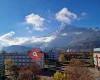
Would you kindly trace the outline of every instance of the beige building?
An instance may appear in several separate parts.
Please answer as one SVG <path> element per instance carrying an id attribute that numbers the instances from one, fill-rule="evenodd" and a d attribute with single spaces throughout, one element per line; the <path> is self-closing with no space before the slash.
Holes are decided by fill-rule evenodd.
<path id="1" fill-rule="evenodd" d="M 100 48 L 94 48 L 94 52 L 93 55 L 95 67 L 100 68 Z"/>

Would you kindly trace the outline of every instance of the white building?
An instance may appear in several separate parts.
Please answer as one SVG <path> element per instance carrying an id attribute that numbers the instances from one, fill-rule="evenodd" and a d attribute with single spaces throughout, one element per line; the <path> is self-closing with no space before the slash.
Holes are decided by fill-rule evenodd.
<path id="1" fill-rule="evenodd" d="M 94 48 L 94 52 L 93 55 L 95 67 L 100 68 L 100 48 Z"/>

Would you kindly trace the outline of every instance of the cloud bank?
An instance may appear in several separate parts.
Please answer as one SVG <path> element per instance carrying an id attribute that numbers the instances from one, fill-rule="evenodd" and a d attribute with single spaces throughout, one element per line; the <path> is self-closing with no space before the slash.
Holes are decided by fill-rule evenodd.
<path id="1" fill-rule="evenodd" d="M 21 45 L 29 43 L 28 44 L 32 43 L 30 44 L 37 43 L 48 43 L 55 39 L 57 37 L 53 35 L 45 37 L 39 37 L 33 36 L 29 38 L 27 37 L 13 37 L 15 34 L 16 33 L 12 31 L 10 32 L 5 34 L 1 36 L 0 37 L 0 42 L 4 43 L 3 47 L 4 46 L 17 45 Z"/>

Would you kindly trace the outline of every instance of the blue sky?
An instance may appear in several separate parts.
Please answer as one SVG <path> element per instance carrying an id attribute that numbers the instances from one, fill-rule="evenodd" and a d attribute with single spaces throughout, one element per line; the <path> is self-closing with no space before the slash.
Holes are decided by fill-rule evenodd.
<path id="1" fill-rule="evenodd" d="M 15 37 L 22 37 L 42 36 L 46 36 L 51 33 L 56 31 L 61 25 L 66 24 L 75 25 L 81 27 L 100 27 L 100 7 L 100 0 L 0 0 L 0 35 L 1 37 L 9 33 L 10 33 L 10 35 L 10 37 L 8 36 L 5 37 L 11 38 L 14 38 L 15 41 Z M 11 33 L 15 33 L 13 35 Z M 60 15 L 63 14 L 65 15 Z"/>

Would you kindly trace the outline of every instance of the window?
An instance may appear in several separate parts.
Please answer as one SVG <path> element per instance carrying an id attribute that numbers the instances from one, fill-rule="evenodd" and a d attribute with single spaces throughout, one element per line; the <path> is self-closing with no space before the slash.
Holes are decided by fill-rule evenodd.
<path id="1" fill-rule="evenodd" d="M 17 58 L 21 58 L 21 56 L 17 56 Z"/>
<path id="2" fill-rule="evenodd" d="M 26 58 L 26 56 L 22 56 L 22 58 Z"/>
<path id="3" fill-rule="evenodd" d="M 21 59 L 17 60 L 20 62 L 23 60 Z"/>
<path id="4" fill-rule="evenodd" d="M 25 62 L 27 60 L 24 59 L 21 61 Z"/>
<path id="5" fill-rule="evenodd" d="M 15 56 L 15 58 L 18 58 L 20 56 Z"/>
<path id="6" fill-rule="evenodd" d="M 29 62 L 29 59 L 26 59 L 26 62 Z"/>

